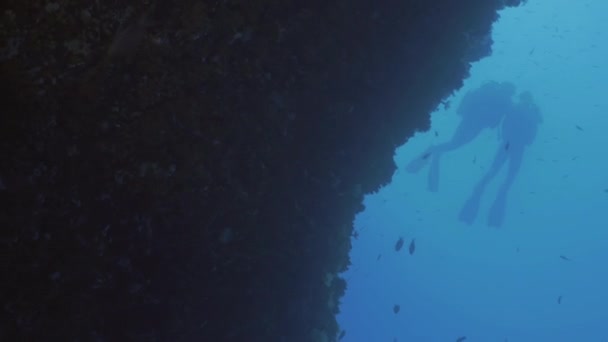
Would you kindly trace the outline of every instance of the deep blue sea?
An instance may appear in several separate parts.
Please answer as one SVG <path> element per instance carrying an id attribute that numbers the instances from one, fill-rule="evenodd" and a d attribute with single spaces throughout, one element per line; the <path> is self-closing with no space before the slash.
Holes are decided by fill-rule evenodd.
<path id="1" fill-rule="evenodd" d="M 608 1 L 530 0 L 527 5 L 502 11 L 493 31 L 493 54 L 472 65 L 471 76 L 449 101 L 449 106 L 440 106 L 432 115 L 432 129 L 427 132 L 419 132 L 394 153 L 398 168 L 390 185 L 365 198 L 366 210 L 356 217 L 350 269 L 342 276 L 349 282 L 338 319 L 345 334 L 341 341 L 400 342 L 479 342 L 608 341 L 608 18 Z M 441 154 L 435 189 L 429 189 L 429 164 L 414 173 L 405 168 L 429 148 L 450 140 L 464 120 L 456 112 L 464 96 L 488 81 L 509 82 L 515 86 L 515 102 L 521 93 L 529 92 L 542 117 L 534 141 L 521 150 L 521 164 L 513 171 L 510 186 L 504 186 L 516 146 L 506 141 L 500 127 L 483 130 L 468 143 Z M 497 173 L 488 177 L 480 190 L 480 183 L 502 152 L 507 156 Z M 504 204 L 504 216 L 499 227 L 490 224 L 498 209 Z M 476 212 L 471 207 L 471 198 L 478 205 Z M 471 224 L 461 218 L 464 209 Z M 395 248 L 401 237 L 404 246 Z"/>

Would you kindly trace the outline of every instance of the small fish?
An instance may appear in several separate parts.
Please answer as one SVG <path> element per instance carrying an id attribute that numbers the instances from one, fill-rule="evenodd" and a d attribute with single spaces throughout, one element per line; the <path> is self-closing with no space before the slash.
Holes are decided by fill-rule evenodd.
<path id="1" fill-rule="evenodd" d="M 571 261 L 571 259 L 566 256 L 562 255 L 560 255 L 560 258 L 563 260 L 567 261 Z"/>
<path id="2" fill-rule="evenodd" d="M 561 294 L 559 297 L 558 295 L 557 302 L 559 304 L 561 304 L 562 298 Z"/>
<path id="3" fill-rule="evenodd" d="M 396 304 L 395 306 L 394 304 L 393 311 L 396 315 L 400 310 L 400 305 Z"/>
<path id="4" fill-rule="evenodd" d="M 395 245 L 395 251 L 400 251 L 403 246 L 404 242 L 403 238 L 401 237 L 400 236 Z"/>
<path id="5" fill-rule="evenodd" d="M 581 126 L 577 125 L 575 125 L 576 129 L 578 129 L 580 131 L 584 131 L 584 130 Z"/>
<path id="6" fill-rule="evenodd" d="M 508 141 L 505 145 L 505 151 L 507 151 L 508 150 L 510 145 Z"/>
<path id="7" fill-rule="evenodd" d="M 460 336 L 462 337 L 458 337 L 456 341 L 457 342 L 462 342 L 466 340 L 466 336 Z"/>
<path id="8" fill-rule="evenodd" d="M 437 137 L 439 136 L 438 131 L 435 131 L 434 133 L 436 138 Z"/>
<path id="9" fill-rule="evenodd" d="M 415 243 L 415 239 L 412 239 L 412 240 L 409 246 L 409 254 L 412 255 L 414 254 L 416 247 Z"/>
<path id="10" fill-rule="evenodd" d="M 432 154 L 429 152 L 426 153 L 420 158 L 424 160 L 428 159 L 428 157 Z"/>
<path id="11" fill-rule="evenodd" d="M 532 48 L 529 53 L 529 55 L 532 55 L 535 50 L 535 48 Z"/>
<path id="12" fill-rule="evenodd" d="M 377 259 L 375 260 L 379 261 L 381 258 L 382 254 L 378 254 Z"/>
<path id="13" fill-rule="evenodd" d="M 346 333 L 346 331 L 344 330 L 342 330 L 338 338 L 338 340 L 342 340 L 344 337 Z"/>

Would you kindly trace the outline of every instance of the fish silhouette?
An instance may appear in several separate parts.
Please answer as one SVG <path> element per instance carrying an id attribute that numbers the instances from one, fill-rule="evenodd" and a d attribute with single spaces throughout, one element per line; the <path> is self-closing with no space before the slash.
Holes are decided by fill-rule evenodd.
<path id="1" fill-rule="evenodd" d="M 412 255 L 414 254 L 416 247 L 415 243 L 415 239 L 412 239 L 412 240 L 409 246 L 409 254 Z"/>
<path id="2" fill-rule="evenodd" d="M 400 236 L 395 245 L 395 251 L 400 251 L 403 246 L 404 242 L 403 238 L 401 237 Z"/>

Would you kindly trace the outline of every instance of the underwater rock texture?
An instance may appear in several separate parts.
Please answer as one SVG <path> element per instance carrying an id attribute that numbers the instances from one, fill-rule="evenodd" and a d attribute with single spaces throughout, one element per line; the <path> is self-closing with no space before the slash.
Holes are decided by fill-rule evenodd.
<path id="1" fill-rule="evenodd" d="M 362 209 L 362 196 L 388 183 L 394 171 L 393 151 L 417 130 L 429 129 L 429 112 L 461 84 L 472 62 L 490 53 L 490 27 L 503 5 L 519 5 L 518 0 L 414 0 L 204 1 L 198 0 L 100 1 L 33 1 L 7 0 L 0 14 L 0 63 L 2 111 L 0 118 L 0 341 L 332 341 L 338 333 L 335 314 L 346 283 L 335 275 L 347 267 L 353 216 Z"/>

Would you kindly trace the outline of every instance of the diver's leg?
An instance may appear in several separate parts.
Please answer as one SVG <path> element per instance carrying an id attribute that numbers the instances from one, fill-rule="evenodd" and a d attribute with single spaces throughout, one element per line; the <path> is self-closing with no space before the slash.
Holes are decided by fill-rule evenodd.
<path id="1" fill-rule="evenodd" d="M 439 172 L 440 158 L 442 153 L 451 151 L 459 148 L 471 142 L 474 138 L 478 136 L 482 129 L 483 128 L 471 123 L 469 123 L 466 119 L 461 122 L 450 141 L 436 146 L 429 149 L 429 152 L 432 158 L 427 183 L 428 191 L 435 192 L 438 190 L 439 176 L 440 170 Z"/>
<path id="2" fill-rule="evenodd" d="M 486 185 L 493 178 L 494 178 L 504 164 L 507 158 L 507 154 L 501 144 L 497 151 L 493 162 L 490 168 L 476 185 L 472 193 L 463 206 L 459 214 L 459 219 L 468 224 L 472 224 L 476 217 L 478 212 L 481 197 Z"/>
<path id="3" fill-rule="evenodd" d="M 474 126 L 468 123 L 467 120 L 463 120 L 454 133 L 450 140 L 446 142 L 431 147 L 427 152 L 435 155 L 455 150 L 467 144 L 477 137 L 480 133 L 483 128 L 476 125 Z"/>
<path id="4" fill-rule="evenodd" d="M 477 137 L 483 128 L 469 119 L 463 119 L 460 123 L 455 132 L 449 141 L 436 145 L 432 145 L 428 148 L 419 156 L 410 162 L 406 167 L 406 171 L 410 173 L 416 173 L 425 166 L 431 159 L 430 157 L 438 158 L 440 154 L 457 149 L 465 145 Z M 435 169 L 430 172 L 438 175 L 438 163 L 435 163 Z"/>
<path id="5" fill-rule="evenodd" d="M 460 123 L 456 129 L 449 142 L 448 142 L 442 146 L 439 152 L 444 152 L 456 149 L 461 147 L 467 144 L 477 137 L 485 127 L 479 125 L 479 123 L 469 118 L 464 118 Z"/>
<path id="6" fill-rule="evenodd" d="M 423 153 L 419 156 L 415 158 L 406 165 L 406 171 L 410 173 L 416 173 L 420 170 L 425 166 L 426 166 L 430 158 L 432 149 L 434 148 L 434 146 L 430 146 L 430 147 L 426 149 L 424 153 Z"/>
<path id="7" fill-rule="evenodd" d="M 477 187 L 483 189 L 491 179 L 495 177 L 503 166 L 509 156 L 508 151 L 504 149 L 504 145 L 502 143 L 497 150 L 492 164 L 489 169 L 484 175 L 480 181 L 477 185 Z"/>
<path id="8" fill-rule="evenodd" d="M 506 193 L 510 188 L 514 181 L 521 167 L 525 146 L 520 148 L 515 148 L 511 151 L 509 159 L 509 167 L 507 176 L 502 186 L 501 191 Z"/>
<path id="9" fill-rule="evenodd" d="M 488 225 L 494 227 L 500 227 L 503 223 L 506 210 L 506 205 L 507 195 L 520 169 L 523 158 L 524 147 L 517 148 L 512 148 L 509 152 L 509 166 L 507 175 L 503 183 L 499 189 L 497 196 L 490 210 L 488 218 Z"/>

